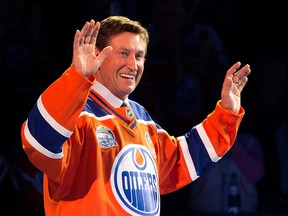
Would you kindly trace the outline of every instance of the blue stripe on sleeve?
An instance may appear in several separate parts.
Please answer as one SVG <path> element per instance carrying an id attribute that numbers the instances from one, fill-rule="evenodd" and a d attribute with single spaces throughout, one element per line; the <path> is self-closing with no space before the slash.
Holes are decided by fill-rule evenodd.
<path id="1" fill-rule="evenodd" d="M 63 143 L 68 139 L 64 136 L 57 132 L 42 116 L 39 111 L 38 107 L 35 105 L 31 112 L 29 113 L 28 118 L 28 127 L 31 134 L 37 141 L 38 143 L 46 149 L 54 153 L 59 153 L 62 151 L 62 147 Z"/>
<path id="2" fill-rule="evenodd" d="M 208 168 L 212 166 L 214 162 L 211 159 L 206 149 L 204 144 L 201 139 L 195 127 L 194 126 L 190 132 L 185 134 L 185 136 L 188 146 L 189 152 L 193 161 L 197 175 L 199 176 L 203 174 Z"/>

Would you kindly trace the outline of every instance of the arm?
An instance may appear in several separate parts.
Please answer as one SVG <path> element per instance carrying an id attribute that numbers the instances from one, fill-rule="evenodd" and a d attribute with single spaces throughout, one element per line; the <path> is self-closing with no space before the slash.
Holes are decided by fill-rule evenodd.
<path id="1" fill-rule="evenodd" d="M 232 146 L 236 138 L 236 135 L 241 121 L 244 115 L 244 111 L 241 107 L 237 115 L 229 110 L 223 109 L 220 105 L 220 100 L 216 106 L 215 110 L 210 114 L 207 117 L 203 122 L 195 126 L 187 133 L 183 136 L 177 137 L 177 139 L 159 130 L 158 137 L 163 145 L 159 151 L 161 162 L 160 179 L 159 179 L 161 187 L 161 193 L 168 193 L 180 188 L 195 180 L 205 172 L 219 160 L 223 157 Z"/>
<path id="2" fill-rule="evenodd" d="M 161 189 L 161 193 L 166 193 L 175 190 L 175 187 L 179 188 L 195 180 L 212 165 L 224 156 L 231 147 L 235 141 L 239 126 L 244 115 L 244 110 L 240 104 L 240 95 L 248 80 L 247 75 L 251 73 L 249 65 L 245 65 L 243 68 L 239 69 L 241 63 L 237 62 L 228 70 L 225 77 L 221 94 L 221 99 L 217 104 L 215 110 L 200 124 L 192 128 L 190 132 L 186 133 L 185 136 L 178 137 L 176 140 L 172 137 L 158 133 L 160 138 L 165 144 L 163 144 L 164 148 L 161 152 L 161 167 L 168 167 L 170 170 L 162 170 L 160 179 Z"/>
<path id="3" fill-rule="evenodd" d="M 56 179 L 60 174 L 65 166 L 63 156 L 63 144 L 69 139 L 72 134 L 80 114 L 85 104 L 91 87 L 95 79 L 92 75 L 95 73 L 111 50 L 111 48 L 106 48 L 96 56 L 95 50 L 96 38 L 101 24 L 92 20 L 90 22 L 86 22 L 81 31 L 77 30 L 75 34 L 73 46 L 73 63 L 71 67 L 67 69 L 63 75 L 48 87 L 39 98 L 37 102 L 30 112 L 26 121 L 23 123 L 21 133 L 23 148 L 32 163 L 38 168 L 47 174 L 52 178 Z"/>

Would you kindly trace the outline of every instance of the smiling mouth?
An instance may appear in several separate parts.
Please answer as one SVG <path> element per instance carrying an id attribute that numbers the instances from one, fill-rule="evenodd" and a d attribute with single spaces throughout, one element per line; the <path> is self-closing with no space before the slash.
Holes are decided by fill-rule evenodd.
<path id="1" fill-rule="evenodd" d="M 121 77 L 127 79 L 134 79 L 135 76 L 130 74 L 120 74 Z"/>

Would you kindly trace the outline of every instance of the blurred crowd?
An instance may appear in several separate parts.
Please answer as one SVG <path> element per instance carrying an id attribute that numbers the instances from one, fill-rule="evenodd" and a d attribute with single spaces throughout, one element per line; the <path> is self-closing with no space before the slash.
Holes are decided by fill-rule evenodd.
<path id="1" fill-rule="evenodd" d="M 91 19 L 100 20 L 110 15 L 124 15 L 138 20 L 148 28 L 151 37 L 144 74 L 138 88 L 131 97 L 143 104 L 155 119 L 172 134 L 178 136 L 200 122 L 214 107 L 216 102 L 220 97 L 221 84 L 227 69 L 238 60 L 244 64 L 249 63 L 253 69 L 248 84 L 242 95 L 242 104 L 246 112 L 234 147 L 218 164 L 190 185 L 174 193 L 162 196 L 162 214 L 217 213 L 226 213 L 228 208 L 228 184 L 232 174 L 236 173 L 241 197 L 240 212 L 249 213 L 288 213 L 288 166 L 287 75 L 287 42 L 288 30 L 284 23 L 286 19 L 283 2 L 269 1 L 255 5 L 246 0 L 155 0 L 85 0 L 81 2 L 64 0 L 60 3 L 54 0 L 47 1 L 25 0 L 0 0 L 0 57 L 2 81 L 10 83 L 2 84 L 2 97 L 7 113 L 3 116 L 4 138 L 0 148 L 0 215 L 22 215 L 43 216 L 42 175 L 27 159 L 22 149 L 20 138 L 20 128 L 27 115 L 40 93 L 70 65 L 68 56 L 72 56 L 72 44 L 75 31 L 86 21 Z"/>

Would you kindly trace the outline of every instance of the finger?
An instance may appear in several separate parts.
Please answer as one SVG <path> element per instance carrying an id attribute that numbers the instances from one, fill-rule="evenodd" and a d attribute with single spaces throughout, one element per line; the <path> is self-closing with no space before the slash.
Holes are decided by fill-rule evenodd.
<path id="1" fill-rule="evenodd" d="M 241 65 L 241 64 L 239 61 L 237 62 L 233 65 L 232 65 L 228 71 L 227 70 L 227 75 L 230 76 L 234 74 L 238 69 Z"/>
<path id="2" fill-rule="evenodd" d="M 90 21 L 90 25 L 93 29 L 95 25 L 95 23 L 94 19 L 91 19 Z"/>
<path id="3" fill-rule="evenodd" d="M 95 45 L 96 43 L 97 38 L 100 28 L 100 24 L 101 23 L 97 22 L 96 23 L 94 26 L 91 37 L 91 43 Z"/>
<path id="4" fill-rule="evenodd" d="M 89 27 L 90 23 L 89 25 L 89 22 L 86 22 L 85 25 L 84 25 L 79 33 L 79 37 L 78 35 L 79 38 L 78 43 L 79 45 L 84 43 L 85 41 L 85 33 Z M 79 31 L 78 29 L 77 31 Z"/>
<path id="5" fill-rule="evenodd" d="M 90 27 L 90 22 L 89 24 L 88 20 L 82 28 L 80 32 L 80 36 L 83 37 L 86 33 L 89 27 Z"/>
<path id="6" fill-rule="evenodd" d="M 245 66 L 238 71 L 233 75 L 233 82 L 240 84 L 245 78 L 246 77 L 250 74 L 251 71 L 250 66 L 251 65 L 247 64 Z"/>
<path id="7" fill-rule="evenodd" d="M 76 30 L 76 32 L 74 36 L 73 47 L 74 50 L 78 50 L 79 44 L 79 40 L 81 39 L 80 36 L 80 31 L 78 30 Z"/>
<path id="8" fill-rule="evenodd" d="M 95 21 L 92 19 L 91 18 L 89 25 L 89 26 L 86 31 L 85 36 L 85 42 L 86 44 L 90 44 L 91 43 L 91 39 L 95 26 Z"/>
<path id="9" fill-rule="evenodd" d="M 237 70 L 241 65 L 241 64 L 239 61 L 237 62 L 229 68 L 226 74 L 223 85 L 223 89 L 226 90 L 231 88 L 233 84 L 233 76 Z M 225 90 L 224 92 L 226 92 Z"/>
<path id="10" fill-rule="evenodd" d="M 248 77 L 244 77 L 240 82 L 236 83 L 234 83 L 240 92 L 242 91 L 248 81 Z"/>
<path id="11" fill-rule="evenodd" d="M 91 35 L 90 37 L 91 33 L 92 30 L 90 29 L 92 28 L 91 25 L 90 25 L 85 34 L 83 37 L 85 38 L 85 44 L 89 44 L 90 42 L 90 41 Z"/>
<path id="12" fill-rule="evenodd" d="M 103 64 L 102 63 L 107 57 L 111 52 L 113 48 L 110 46 L 105 47 L 102 51 L 101 51 L 97 57 L 98 61 L 99 61 L 99 65 Z"/>

